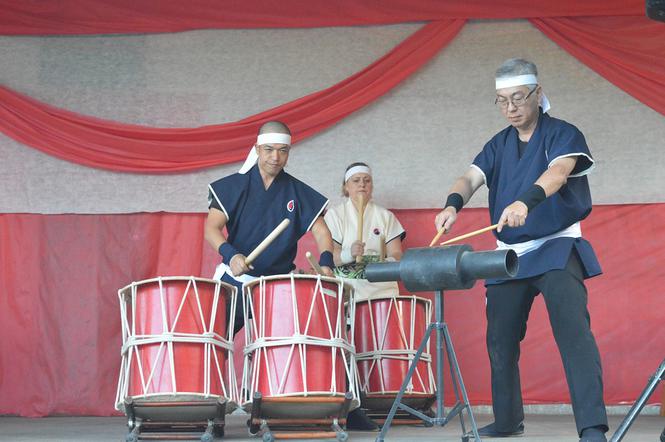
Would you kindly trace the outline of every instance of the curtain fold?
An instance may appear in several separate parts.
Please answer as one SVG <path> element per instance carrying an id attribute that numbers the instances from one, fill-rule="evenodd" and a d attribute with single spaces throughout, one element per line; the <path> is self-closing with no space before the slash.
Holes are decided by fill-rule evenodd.
<path id="1" fill-rule="evenodd" d="M 540 31 L 572 55 L 606 79 L 638 100 L 665 116 L 665 25 L 641 16 L 636 17 L 575 17 L 535 18 L 529 19 Z"/>
<path id="2" fill-rule="evenodd" d="M 56 4 L 31 1 L 4 5 L 4 16 L 0 21 L 0 32 L 16 35 L 28 30 L 44 33 L 158 32 L 181 30 L 178 26 L 247 27 L 279 26 L 283 27 L 381 23 L 439 19 L 443 16 L 458 17 L 430 22 L 367 68 L 330 87 L 235 122 L 194 128 L 154 128 L 106 121 L 56 108 L 0 86 L 0 131 L 20 142 L 54 156 L 86 166 L 121 172 L 150 173 L 168 173 L 183 172 L 241 161 L 253 143 L 257 126 L 271 119 L 283 120 L 293 129 L 295 143 L 316 134 L 376 100 L 422 67 L 456 36 L 468 18 L 534 17 L 530 21 L 547 36 L 609 81 L 665 116 L 665 26 L 644 17 L 642 2 L 616 0 L 579 2 L 571 0 L 558 2 L 517 0 L 462 2 L 421 2 L 416 9 L 407 0 L 390 0 L 380 9 L 374 3 L 349 1 L 338 4 L 317 1 L 297 9 L 297 0 L 285 1 L 277 11 L 268 1 L 230 3 L 225 10 L 217 2 L 198 0 L 184 11 L 181 2 L 160 2 L 160 8 L 150 1 L 93 2 L 89 8 L 80 8 L 78 0 L 64 0 Z M 179 13 L 186 14 L 176 21 Z"/>
<path id="3" fill-rule="evenodd" d="M 182 172 L 240 161 L 255 141 L 257 127 L 268 120 L 280 120 L 288 124 L 294 134 L 294 143 L 316 134 L 377 99 L 422 67 L 457 35 L 466 20 L 444 20 L 427 24 L 382 57 L 361 71 L 330 87 L 236 122 L 193 128 L 156 128 L 118 123 L 85 116 L 54 107 L 0 86 L 0 131 L 24 144 L 60 158 L 87 166 L 123 172 L 162 173 Z"/>
<path id="4" fill-rule="evenodd" d="M 185 2 L 178 0 L 60 0 L 56 2 L 0 0 L 0 8 L 3 12 L 0 21 L 0 35 L 45 35 L 177 32 L 195 29 L 216 28 L 320 27 L 382 24 L 453 19 L 503 19 L 533 17 L 643 15 L 645 11 L 644 0 L 472 0 L 420 0 L 416 3 L 410 0 L 337 0 L 333 2 L 322 0 L 282 0 L 278 2 L 267 0 L 232 1 L 228 0 L 192 0 Z"/>

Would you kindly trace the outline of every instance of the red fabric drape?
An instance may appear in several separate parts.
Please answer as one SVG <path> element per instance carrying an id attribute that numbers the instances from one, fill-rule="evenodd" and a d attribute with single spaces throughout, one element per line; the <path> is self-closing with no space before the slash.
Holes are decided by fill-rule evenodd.
<path id="1" fill-rule="evenodd" d="M 129 283 L 156 276 L 211 275 L 218 256 L 202 241 L 205 214 L 141 214 L 119 215 L 0 215 L 0 392 L 0 414 L 39 416 L 54 414 L 82 414 L 105 415 L 112 414 L 120 362 L 121 333 L 117 289 Z M 665 331 L 663 324 L 662 288 L 665 284 L 665 236 L 657 234 L 665 223 L 665 204 L 649 205 L 597 206 L 583 225 L 584 235 L 593 243 L 605 273 L 588 281 L 591 322 L 602 356 L 607 404 L 633 402 L 663 358 Z M 490 403 L 489 371 L 485 343 L 484 290 L 480 282 L 470 291 L 446 292 L 446 317 L 472 404 Z M 524 397 L 527 403 L 568 403 L 569 398 L 563 372 L 542 300 L 538 297 L 532 309 L 527 336 L 522 345 L 521 368 Z M 435 210 L 398 210 L 394 211 L 408 232 L 405 247 L 427 246 L 435 232 L 432 223 Z M 466 209 L 454 229 L 459 234 L 488 225 L 487 209 Z M 494 248 L 491 233 L 470 239 L 469 243 L 478 251 Z M 308 235 L 300 241 L 298 265 L 305 268 L 304 250 L 315 250 L 313 238 Z M 656 403 L 661 396 L 654 393 L 650 402 Z M 631 219 L 630 229 L 624 228 L 627 217 Z M 452 391 L 447 381 L 447 394 Z"/>
<path id="2" fill-rule="evenodd" d="M 0 34 L 10 35 L 31 34 L 86 34 L 172 32 L 205 28 L 319 27 L 397 23 L 441 20 L 455 18 L 477 18 L 500 19 L 534 17 L 643 15 L 645 10 L 643 0 L 494 0 L 490 1 L 476 0 L 420 0 L 416 2 L 408 0 L 337 0 L 333 2 L 322 0 L 282 0 L 278 2 L 265 0 L 230 1 L 208 0 L 116 0 L 112 2 L 101 0 L 60 0 L 56 2 L 0 0 Z"/>
<path id="3" fill-rule="evenodd" d="M 640 16 L 641 17 L 585 17 L 535 18 L 530 21 L 548 37 L 582 62 L 605 78 L 637 99 L 665 116 L 665 25 Z"/>
<path id="4" fill-rule="evenodd" d="M 378 9 L 371 3 L 350 1 L 341 3 L 311 2 L 306 7 L 295 1 L 280 3 L 278 11 L 268 2 L 235 3 L 222 10 L 220 3 L 201 0 L 184 8 L 180 2 L 160 2 L 159 9 L 150 1 L 115 2 L 112 6 L 102 1 L 80 8 L 76 0 L 65 0 L 54 6 L 39 1 L 6 5 L 0 23 L 6 33 L 82 32 L 87 33 L 112 32 L 169 31 L 208 26 L 222 27 L 311 26 L 397 22 L 438 19 L 444 16 L 497 18 L 566 15 L 588 17 L 556 18 L 533 18 L 534 25 L 572 54 L 622 89 L 659 112 L 665 115 L 665 27 L 644 17 L 642 1 L 565 1 L 557 2 L 516 0 L 464 2 L 419 2 L 417 8 L 403 0 L 388 1 Z M 117 171 L 149 173 L 183 172 L 242 160 L 252 142 L 258 125 L 270 119 L 281 119 L 293 128 L 296 142 L 321 131 L 381 96 L 421 67 L 454 37 L 463 25 L 464 18 L 431 22 L 369 67 L 332 87 L 233 123 L 188 129 L 160 129 L 121 124 L 92 118 L 54 108 L 0 86 L 0 131 L 21 142 L 55 156 L 84 165 Z M 639 16 L 618 17 L 639 12 Z M 181 21 L 172 19 L 184 15 Z"/>
<path id="5" fill-rule="evenodd" d="M 124 124 L 87 117 L 50 106 L 0 86 L 0 131 L 25 144 L 57 157 L 88 166 L 117 171 L 151 173 L 180 172 L 234 162 L 244 159 L 250 146 L 254 143 L 258 126 L 263 122 L 276 119 L 286 122 L 290 126 L 296 142 L 315 134 L 375 100 L 415 72 L 458 34 L 465 20 L 446 20 L 426 25 L 377 61 L 361 71 L 331 87 L 233 123 L 189 129 L 163 129 Z"/>

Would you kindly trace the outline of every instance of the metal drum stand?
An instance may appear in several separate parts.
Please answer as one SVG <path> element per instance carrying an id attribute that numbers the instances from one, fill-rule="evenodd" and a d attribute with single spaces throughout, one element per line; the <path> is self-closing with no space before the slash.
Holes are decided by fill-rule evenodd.
<path id="1" fill-rule="evenodd" d="M 467 442 L 471 436 L 478 442 L 480 439 L 449 332 L 444 319 L 444 302 L 443 289 L 470 289 L 478 278 L 509 278 L 516 275 L 518 266 L 517 256 L 513 250 L 474 252 L 468 244 L 456 246 L 408 249 L 399 262 L 368 264 L 364 275 L 370 282 L 389 281 L 402 281 L 409 292 L 424 291 L 435 291 L 435 321 L 430 323 L 414 357 L 404 380 L 376 441 L 383 442 L 391 426 L 392 421 L 398 409 L 404 410 L 422 420 L 426 426 L 444 426 L 459 414 L 462 430 L 462 441 Z M 402 399 L 429 339 L 436 330 L 436 382 L 437 386 L 436 399 L 437 409 L 436 416 L 431 417 L 403 403 Z M 443 380 L 444 350 L 447 355 L 456 401 L 451 410 L 446 414 L 444 409 L 443 398 L 444 389 Z M 466 431 L 463 415 L 465 409 L 471 422 L 471 432 Z"/>

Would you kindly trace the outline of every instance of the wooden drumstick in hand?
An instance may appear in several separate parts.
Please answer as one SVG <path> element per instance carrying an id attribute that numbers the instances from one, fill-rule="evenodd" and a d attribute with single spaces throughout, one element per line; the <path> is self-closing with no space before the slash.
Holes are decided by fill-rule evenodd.
<path id="1" fill-rule="evenodd" d="M 429 245 L 429 247 L 431 247 L 435 245 L 443 234 L 445 232 L 445 228 L 443 226 L 437 233 Z"/>
<path id="2" fill-rule="evenodd" d="M 306 253 L 306 257 L 309 263 L 316 273 L 320 275 L 324 275 L 323 271 L 319 264 L 313 259 L 312 254 L 311 252 L 307 251 Z"/>
<path id="3" fill-rule="evenodd" d="M 445 245 L 465 239 L 484 233 L 488 231 L 495 230 L 499 224 L 495 224 L 490 226 L 470 232 L 466 234 L 458 236 L 443 242 L 439 245 Z"/>
<path id="4" fill-rule="evenodd" d="M 364 196 L 361 192 L 358 196 L 359 203 L 358 216 L 358 231 L 357 238 L 362 244 L 363 238 L 363 226 L 364 222 L 363 222 L 365 203 Z M 356 258 L 356 263 L 362 263 L 362 255 L 358 255 Z"/>
<path id="5" fill-rule="evenodd" d="M 245 259 L 245 264 L 248 266 L 257 258 L 259 254 L 263 252 L 273 240 L 287 228 L 290 222 L 289 218 L 285 218 Z"/>
<path id="6" fill-rule="evenodd" d="M 387 254 L 385 239 L 385 235 L 381 234 L 383 235 L 380 235 L 380 262 L 382 262 L 386 260 Z"/>

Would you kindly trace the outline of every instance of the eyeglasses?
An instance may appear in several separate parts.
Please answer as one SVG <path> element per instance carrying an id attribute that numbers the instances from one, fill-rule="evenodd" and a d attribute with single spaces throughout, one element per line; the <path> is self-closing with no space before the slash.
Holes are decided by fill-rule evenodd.
<path id="1" fill-rule="evenodd" d="M 285 155 L 289 153 L 290 149 L 288 146 L 280 148 L 275 148 L 271 146 L 265 145 L 261 145 L 260 147 L 265 153 L 269 155 L 276 151 L 281 155 Z"/>
<path id="2" fill-rule="evenodd" d="M 519 107 L 523 106 L 531 95 L 536 91 L 537 87 L 532 90 L 525 96 L 521 97 L 522 96 L 514 97 L 508 99 L 501 97 L 497 97 L 495 100 L 495 105 L 499 106 L 502 110 L 508 108 L 510 102 L 516 107 Z"/>

